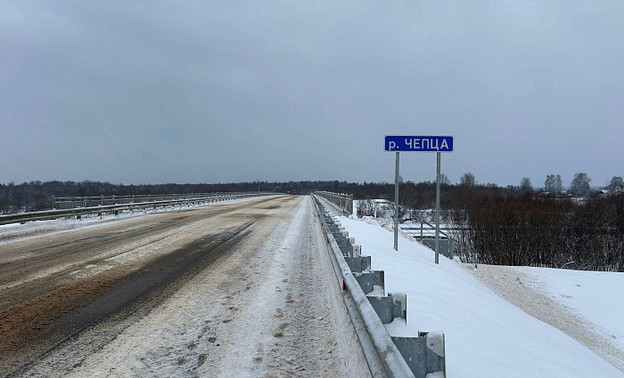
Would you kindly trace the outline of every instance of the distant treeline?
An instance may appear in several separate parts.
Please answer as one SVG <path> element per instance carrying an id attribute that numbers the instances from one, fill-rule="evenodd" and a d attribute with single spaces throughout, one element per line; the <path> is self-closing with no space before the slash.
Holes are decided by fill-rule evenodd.
<path id="1" fill-rule="evenodd" d="M 343 181 L 308 181 L 286 182 L 270 182 L 260 181 L 237 183 L 199 184 L 177 184 L 173 183 L 163 184 L 133 185 L 113 184 L 106 182 L 83 181 L 79 182 L 65 181 L 53 181 L 47 182 L 34 181 L 20 184 L 0 184 L 0 213 L 12 213 L 53 209 L 54 197 L 133 195 L 181 194 L 223 192 L 269 192 L 299 194 L 309 194 L 318 190 L 356 194 L 356 198 L 385 198 L 393 192 L 393 186 L 389 184 L 348 183 Z"/>
<path id="2" fill-rule="evenodd" d="M 456 226 L 455 238 L 461 242 L 457 244 L 459 256 L 466 262 L 478 260 L 489 264 L 561 267 L 578 269 L 624 271 L 624 194 L 605 195 L 595 192 L 585 197 L 545 196 L 513 186 L 504 188 L 493 185 L 453 185 L 443 184 L 441 202 L 445 220 Z M 9 213 L 52 209 L 54 197 L 73 196 L 147 195 L 223 192 L 269 192 L 299 194 L 307 194 L 320 190 L 352 194 L 355 199 L 383 198 L 394 201 L 394 185 L 387 183 L 351 183 L 339 181 L 255 182 L 220 184 L 181 184 L 127 185 L 88 181 L 78 182 L 36 182 L 0 185 L 0 213 Z M 435 182 L 406 182 L 401 184 L 399 201 L 403 212 L 413 209 L 432 209 L 435 205 Z"/>
<path id="3" fill-rule="evenodd" d="M 133 185 L 113 184 L 106 182 L 83 181 L 79 182 L 65 181 L 53 181 L 47 182 L 33 181 L 20 184 L 0 184 L 0 213 L 12 213 L 28 211 L 48 210 L 52 208 L 55 197 L 130 195 L 182 194 L 197 193 L 228 192 L 252 192 L 256 191 L 298 194 L 308 194 L 320 190 L 352 194 L 357 199 L 381 198 L 394 200 L 394 184 L 384 183 L 351 183 L 344 181 L 307 181 L 273 182 L 259 181 L 238 183 L 210 184 L 177 184 L 173 183 L 163 184 Z M 412 208 L 424 208 L 435 204 L 435 184 L 428 182 L 418 183 L 409 182 L 401 184 L 401 203 Z M 482 186 L 468 187 L 443 185 L 443 206 L 448 207 L 466 200 L 467 192 L 505 193 L 506 189 L 493 186 Z"/>

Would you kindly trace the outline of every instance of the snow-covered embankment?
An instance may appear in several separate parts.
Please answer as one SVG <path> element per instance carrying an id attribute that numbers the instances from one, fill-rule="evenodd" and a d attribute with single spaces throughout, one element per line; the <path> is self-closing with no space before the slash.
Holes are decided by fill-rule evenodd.
<path id="1" fill-rule="evenodd" d="M 362 246 L 362 254 L 371 255 L 374 269 L 383 269 L 386 273 L 386 290 L 391 291 L 402 291 L 408 294 L 408 319 L 407 326 L 415 335 L 420 330 L 442 330 L 446 336 L 447 375 L 455 377 L 623 377 L 623 373 L 586 347 L 559 330 L 535 318 L 503 299 L 466 271 L 457 262 L 442 258 L 439 265 L 434 264 L 434 252 L 420 244 L 404 238 L 400 239 L 398 252 L 393 250 L 393 233 L 371 221 L 355 220 L 340 216 L 340 221 Z"/>

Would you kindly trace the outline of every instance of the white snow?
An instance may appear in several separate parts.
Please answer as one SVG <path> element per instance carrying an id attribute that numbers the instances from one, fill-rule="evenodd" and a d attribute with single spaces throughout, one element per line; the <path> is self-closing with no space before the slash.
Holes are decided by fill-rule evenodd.
<path id="1" fill-rule="evenodd" d="M 356 220 L 340 217 L 340 221 L 362 247 L 362 255 L 372 255 L 372 268 L 385 271 L 385 287 L 388 292 L 405 292 L 408 297 L 408 313 L 407 332 L 400 322 L 386 327 L 392 332 L 409 333 L 416 335 L 418 331 L 444 332 L 446 344 L 446 365 L 448 377 L 622 377 L 624 374 L 589 349 L 557 329 L 529 315 L 498 296 L 469 273 L 463 270 L 457 262 L 441 257 L 439 266 L 434 263 L 434 252 L 420 244 L 402 237 L 399 241 L 399 252 L 393 250 L 393 233 L 371 222 Z M 580 295 L 591 297 L 602 285 L 592 288 L 591 284 L 583 282 L 576 292 L 569 291 L 573 289 L 563 277 L 550 281 L 546 270 L 544 281 L 551 285 L 563 284 L 568 291 L 559 288 L 552 289 L 575 298 Z M 582 311 L 593 309 L 597 315 L 607 310 L 600 303 L 579 301 L 575 304 Z M 616 315 L 600 320 L 596 314 L 596 322 L 604 320 L 602 327 L 617 336 L 620 328 L 611 328 Z M 588 292 L 580 293 L 586 284 Z M 613 290 L 617 290 L 618 284 L 613 283 Z M 623 281 L 618 279 L 619 287 Z"/>
<path id="2" fill-rule="evenodd" d="M 592 323 L 600 333 L 607 337 L 621 349 L 624 350 L 624 293 L 623 289 L 624 279 L 624 273 L 579 271 L 526 267 L 511 267 L 514 269 L 532 277 L 532 281 L 526 282 L 530 287 L 539 291 L 581 315 Z"/>
<path id="3" fill-rule="evenodd" d="M 18 223 L 9 223 L 11 224 L 0 225 L 0 230 L 2 229 L 6 229 L 11 228 L 18 227 L 21 225 Z"/>

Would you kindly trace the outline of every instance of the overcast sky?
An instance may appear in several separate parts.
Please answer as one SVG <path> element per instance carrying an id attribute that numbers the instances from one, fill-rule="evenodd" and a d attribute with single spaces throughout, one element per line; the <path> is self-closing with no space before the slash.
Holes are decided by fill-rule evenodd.
<path id="1" fill-rule="evenodd" d="M 464 172 L 473 172 L 478 183 L 517 184 L 527 175 L 536 187 L 543 186 L 547 174 L 560 174 L 566 186 L 577 172 L 587 172 L 594 186 L 605 185 L 612 176 L 624 176 L 624 0 L 374 1 L 205 1 L 0 1 L 0 183 L 46 180 L 89 180 L 128 184 L 176 182 L 181 183 L 332 179 L 352 181 L 394 181 L 394 153 L 384 152 L 384 135 L 453 135 L 455 151 L 442 156 L 442 170 L 455 183 Z M 401 174 L 405 180 L 419 181 L 435 179 L 435 153 L 402 153 Z"/>

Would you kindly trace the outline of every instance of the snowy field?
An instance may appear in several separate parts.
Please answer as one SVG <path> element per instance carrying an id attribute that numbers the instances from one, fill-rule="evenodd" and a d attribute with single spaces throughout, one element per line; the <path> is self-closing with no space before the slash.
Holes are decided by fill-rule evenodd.
<path id="1" fill-rule="evenodd" d="M 340 216 L 340 221 L 362 247 L 362 255 L 372 255 L 372 268 L 385 271 L 386 288 L 388 292 L 405 292 L 408 296 L 408 331 L 415 335 L 419 331 L 444 331 L 446 339 L 447 372 L 450 377 L 623 377 L 624 373 L 588 348 L 558 329 L 530 315 L 502 298 L 485 285 L 458 262 L 441 257 L 439 266 L 434 263 L 434 252 L 418 243 L 402 237 L 399 242 L 399 252 L 393 251 L 393 233 L 371 220 L 354 220 Z M 559 301 L 615 340 L 622 346 L 623 335 L 624 303 L 620 289 L 624 283 L 624 274 L 576 272 L 542 269 L 518 268 L 522 273 L 535 278 L 526 280 L 538 290 Z"/>

